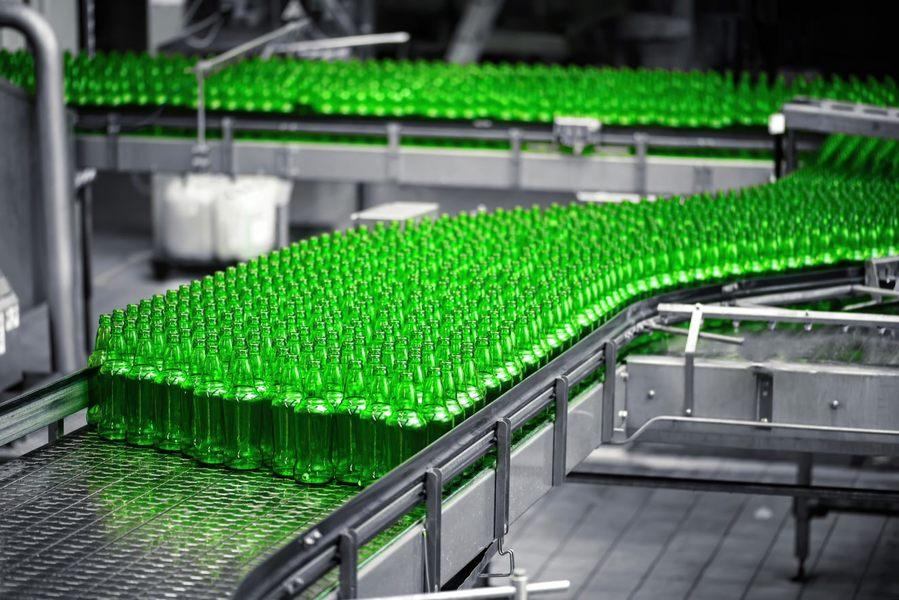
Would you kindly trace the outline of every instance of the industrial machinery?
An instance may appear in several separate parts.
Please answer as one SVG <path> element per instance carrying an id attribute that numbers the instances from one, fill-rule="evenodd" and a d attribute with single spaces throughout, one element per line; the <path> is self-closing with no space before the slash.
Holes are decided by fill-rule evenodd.
<path id="1" fill-rule="evenodd" d="M 802 570 L 807 551 L 808 522 L 815 508 L 892 507 L 899 501 L 897 492 L 814 485 L 811 458 L 816 452 L 896 456 L 899 426 L 889 404 L 899 389 L 895 360 L 897 259 L 886 257 L 675 289 L 635 301 L 426 448 L 364 489 L 334 484 L 301 487 L 261 471 L 237 472 L 202 467 L 183 457 L 103 442 L 92 429 L 78 429 L 0 469 L 0 590 L 13 596 L 155 597 L 159 596 L 264 598 L 333 596 L 349 598 L 472 587 L 496 557 L 515 561 L 504 540 L 514 521 L 553 487 L 568 481 L 682 487 L 792 496 L 796 503 L 798 559 Z M 269 172 L 283 176 L 530 189 L 595 189 L 642 194 L 681 194 L 760 183 L 797 166 L 797 148 L 817 141 L 797 135 L 806 130 L 897 137 L 895 110 L 805 102 L 787 104 L 770 132 L 647 131 L 637 127 L 608 130 L 593 123 L 560 119 L 550 127 L 497 123 L 431 123 L 379 120 L 358 122 L 251 115 L 155 115 L 154 126 L 189 130 L 199 138 L 122 135 L 130 127 L 140 127 L 147 115 L 111 111 L 77 111 L 76 159 L 80 168 L 178 172 L 197 168 L 228 173 Z M 618 476 L 574 469 L 596 446 L 636 440 L 725 448 L 786 450 L 799 456 L 796 485 Z M 0 444 L 44 427 L 64 428 L 64 419 L 86 408 L 93 368 L 76 371 L 69 355 L 59 364 L 65 375 L 45 386 L 0 404 Z M 387 144 L 372 147 L 283 141 L 235 140 L 237 131 L 280 131 L 385 137 Z M 670 148 L 770 148 L 778 161 L 652 157 L 646 150 L 656 144 Z M 405 147 L 406 135 L 417 138 L 508 141 L 508 148 L 482 150 Z M 780 356 L 757 354 L 777 336 L 781 322 L 799 324 L 796 347 Z M 862 353 L 831 355 L 834 332 L 851 332 L 867 345 Z M 634 154 L 579 153 L 585 148 L 605 144 L 635 147 Z M 552 151 L 528 153 L 521 148 L 524 141 L 553 147 Z M 221 139 L 205 139 L 205 127 L 221 131 Z M 750 322 L 772 323 L 769 329 L 749 327 Z M 703 331 L 704 321 L 716 324 L 716 331 Z"/>

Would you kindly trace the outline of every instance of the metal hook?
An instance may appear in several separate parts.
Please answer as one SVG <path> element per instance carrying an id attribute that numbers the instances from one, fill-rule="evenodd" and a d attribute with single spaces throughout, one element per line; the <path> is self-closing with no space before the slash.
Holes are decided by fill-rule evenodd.
<path id="1" fill-rule="evenodd" d="M 504 538 L 499 538 L 497 542 L 497 554 L 501 556 L 508 556 L 510 565 L 508 573 L 483 573 L 478 576 L 482 578 L 491 578 L 496 577 L 498 578 L 511 577 L 515 570 L 515 557 L 513 548 L 505 549 L 503 548 Z"/>

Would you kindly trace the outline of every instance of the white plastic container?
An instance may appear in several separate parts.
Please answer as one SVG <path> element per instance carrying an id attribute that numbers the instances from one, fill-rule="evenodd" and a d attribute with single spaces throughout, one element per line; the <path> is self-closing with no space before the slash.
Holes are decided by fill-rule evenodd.
<path id="1" fill-rule="evenodd" d="M 278 209 L 289 202 L 292 186 L 291 181 L 269 176 L 244 176 L 233 178 L 225 175 L 207 174 L 165 175 L 156 174 L 153 183 L 154 243 L 157 258 L 171 261 L 202 262 L 246 260 L 273 249 L 277 243 Z"/>

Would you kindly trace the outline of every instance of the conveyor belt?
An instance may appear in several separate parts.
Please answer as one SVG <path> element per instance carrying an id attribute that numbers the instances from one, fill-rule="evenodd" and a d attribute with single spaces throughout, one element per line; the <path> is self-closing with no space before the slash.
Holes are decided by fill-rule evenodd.
<path id="1" fill-rule="evenodd" d="M 201 467 L 187 458 L 102 442 L 93 432 L 81 430 L 18 460 L 0 466 L 0 598 L 48 598 L 71 597 L 110 598 L 159 598 L 173 593 L 182 598 L 220 598 L 230 596 L 240 579 L 262 560 L 357 493 L 358 489 L 344 485 L 306 486 L 262 472 L 239 472 Z M 360 559 L 369 556 L 416 520 L 413 512 L 360 550 Z M 327 576 L 306 593 L 311 597 L 329 588 L 335 579 Z"/>

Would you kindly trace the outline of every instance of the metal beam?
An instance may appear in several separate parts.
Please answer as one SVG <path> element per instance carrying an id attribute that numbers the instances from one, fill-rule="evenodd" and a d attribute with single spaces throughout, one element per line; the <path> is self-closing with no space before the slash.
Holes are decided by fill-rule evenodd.
<path id="1" fill-rule="evenodd" d="M 661 303 L 658 308 L 660 314 L 681 316 L 694 315 L 700 311 L 702 318 L 744 321 L 785 322 L 825 325 L 890 328 L 899 328 L 899 316 L 875 314 L 785 309 L 765 306 L 734 306 L 673 304 Z"/>
<path id="2" fill-rule="evenodd" d="M 460 64 L 472 63 L 478 61 L 492 29 L 497 16 L 503 4 L 503 0 L 468 0 L 462 17 L 453 35 L 446 56 L 448 62 Z"/>
<path id="3" fill-rule="evenodd" d="M 899 108 L 885 107 L 828 100 L 820 100 L 805 98 L 799 98 L 785 104 L 781 111 L 784 116 L 787 130 L 808 131 L 824 133 L 839 133 L 893 139 L 899 139 Z"/>
<path id="4" fill-rule="evenodd" d="M 757 495 L 788 496 L 803 498 L 828 499 L 845 499 L 863 502 L 899 502 L 899 492 L 888 490 L 866 489 L 845 487 L 739 481 L 690 477 L 684 478 L 674 477 L 605 473 L 582 471 L 572 471 L 566 480 L 573 483 L 635 487 L 644 487 Z"/>
<path id="5" fill-rule="evenodd" d="M 221 140 L 208 140 L 209 171 L 240 174 L 268 173 L 292 179 L 498 189 L 549 191 L 601 190 L 628 193 L 633 192 L 642 165 L 636 157 L 616 155 L 575 156 L 553 152 L 522 152 L 517 155 L 509 150 L 497 150 L 346 144 L 292 143 L 236 140 L 227 147 Z M 191 170 L 194 141 L 187 139 L 81 134 L 77 140 L 79 167 L 128 172 L 185 172 Z M 756 185 L 767 181 L 772 171 L 770 162 L 738 159 L 699 159 L 647 156 L 645 166 L 646 194 L 683 194 Z"/>

